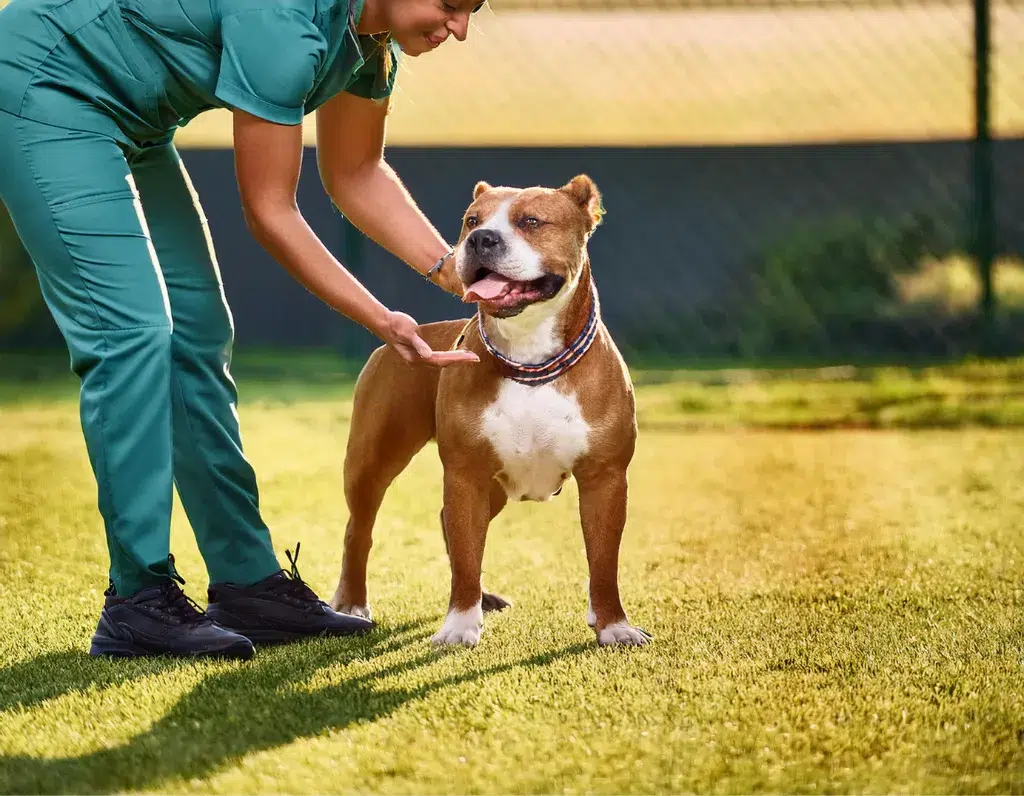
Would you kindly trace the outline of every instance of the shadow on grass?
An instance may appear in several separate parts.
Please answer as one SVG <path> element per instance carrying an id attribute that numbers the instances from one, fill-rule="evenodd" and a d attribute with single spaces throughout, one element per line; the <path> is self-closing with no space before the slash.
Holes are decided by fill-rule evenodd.
<path id="1" fill-rule="evenodd" d="M 355 639 L 319 641 L 293 647 L 262 649 L 254 660 L 207 677 L 149 729 L 117 747 L 68 758 L 0 757 L 0 793 L 100 793 L 157 787 L 173 779 L 207 777 L 232 760 L 357 723 L 378 720 L 441 689 L 477 681 L 515 668 L 544 666 L 555 660 L 591 651 L 593 644 L 581 643 L 514 662 L 438 678 L 419 686 L 381 688 L 378 684 L 386 678 L 417 670 L 441 659 L 447 653 L 429 650 L 399 664 L 314 691 L 302 687 L 320 668 L 372 658 L 428 639 L 425 619 L 395 627 L 379 627 L 374 633 Z M 101 665 L 99 674 L 90 679 L 90 666 L 74 653 L 58 653 L 20 664 L 0 673 L 6 705 L 30 705 L 69 691 L 117 683 L 191 664 L 157 659 L 136 664 L 124 677 Z M 19 682 L 28 687 L 30 696 L 12 701 L 9 695 L 17 692 Z M 39 680 L 39 670 L 53 672 L 54 682 L 46 685 Z M 61 675 L 65 662 L 72 663 L 67 677 Z"/>
<path id="2" fill-rule="evenodd" d="M 45 654 L 13 665 L 0 671 L 0 713 L 18 707 L 25 709 L 68 693 L 119 685 L 180 667 L 181 660 L 168 657 L 115 660 L 94 658 L 82 651 L 71 650 Z"/>

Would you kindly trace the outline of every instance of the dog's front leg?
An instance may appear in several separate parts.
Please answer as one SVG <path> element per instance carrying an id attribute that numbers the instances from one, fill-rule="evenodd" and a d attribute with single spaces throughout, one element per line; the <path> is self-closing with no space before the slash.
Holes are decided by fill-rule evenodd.
<path id="1" fill-rule="evenodd" d="M 479 641 L 483 623 L 481 573 L 486 534 L 490 516 L 490 482 L 469 468 L 446 468 L 444 475 L 444 498 L 443 519 L 451 571 L 451 591 L 448 612 L 441 630 L 431 638 L 434 644 L 460 644 L 474 647 Z"/>
<path id="2" fill-rule="evenodd" d="M 580 514 L 590 575 L 588 612 L 587 621 L 596 632 L 599 645 L 640 645 L 648 643 L 652 638 L 646 632 L 629 624 L 620 599 L 617 576 L 619 550 L 627 514 L 627 487 L 626 468 L 619 466 L 607 465 L 576 474 L 580 492 Z"/>

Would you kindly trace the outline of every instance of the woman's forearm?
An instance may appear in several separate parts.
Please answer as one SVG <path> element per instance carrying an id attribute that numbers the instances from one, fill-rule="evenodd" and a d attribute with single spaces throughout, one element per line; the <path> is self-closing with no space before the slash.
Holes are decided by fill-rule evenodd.
<path id="1" fill-rule="evenodd" d="M 389 310 L 382 304 L 337 261 L 316 236 L 295 206 L 262 212 L 258 217 L 247 217 L 250 228 L 257 241 L 309 291 L 337 311 L 361 325 L 380 338 L 386 339 Z"/>
<path id="2" fill-rule="evenodd" d="M 447 243 L 420 210 L 394 171 L 383 159 L 360 170 L 335 178 L 329 188 L 331 197 L 338 209 L 359 229 L 378 244 L 421 274 L 425 274 L 449 249 Z M 453 271 L 447 262 L 445 270 L 448 275 Z"/>

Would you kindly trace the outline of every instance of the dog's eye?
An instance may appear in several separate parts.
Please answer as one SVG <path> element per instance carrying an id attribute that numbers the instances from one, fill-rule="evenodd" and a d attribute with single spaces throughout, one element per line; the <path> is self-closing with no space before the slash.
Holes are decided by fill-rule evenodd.
<path id="1" fill-rule="evenodd" d="M 522 227 L 534 229 L 538 227 L 543 223 L 535 217 L 529 216 L 525 216 L 520 219 L 519 225 Z"/>
<path id="2" fill-rule="evenodd" d="M 476 226 L 479 222 L 477 216 L 473 215 L 466 217 L 465 222 L 464 222 L 467 228 L 472 228 Z"/>

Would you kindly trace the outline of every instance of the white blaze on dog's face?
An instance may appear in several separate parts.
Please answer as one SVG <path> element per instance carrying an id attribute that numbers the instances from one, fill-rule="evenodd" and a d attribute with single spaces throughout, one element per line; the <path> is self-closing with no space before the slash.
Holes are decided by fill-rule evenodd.
<path id="1" fill-rule="evenodd" d="M 559 189 L 492 187 L 485 182 L 476 183 L 473 202 L 467 210 L 456 254 L 457 272 L 466 289 L 463 301 L 477 303 L 484 313 L 501 318 L 517 315 L 530 305 L 550 300 L 576 281 L 585 261 L 587 237 L 600 222 L 602 213 L 598 188 L 588 176 L 580 175 Z"/>

